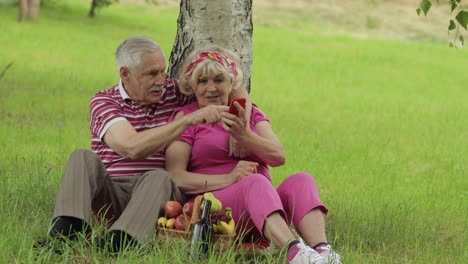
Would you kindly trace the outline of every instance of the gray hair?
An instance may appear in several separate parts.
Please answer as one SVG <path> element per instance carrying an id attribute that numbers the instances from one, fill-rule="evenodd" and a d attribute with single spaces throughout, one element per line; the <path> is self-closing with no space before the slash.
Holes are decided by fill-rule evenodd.
<path id="1" fill-rule="evenodd" d="M 117 71 L 119 72 L 121 67 L 128 67 L 131 72 L 135 70 L 139 70 L 142 66 L 142 62 L 143 54 L 156 51 L 162 51 L 159 45 L 155 41 L 148 37 L 144 36 L 136 36 L 128 38 L 122 42 L 119 46 L 116 51 L 116 63 Z"/>

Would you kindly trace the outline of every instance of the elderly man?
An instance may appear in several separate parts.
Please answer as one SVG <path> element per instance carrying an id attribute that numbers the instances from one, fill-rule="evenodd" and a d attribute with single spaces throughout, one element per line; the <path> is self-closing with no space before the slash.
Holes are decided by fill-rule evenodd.
<path id="1" fill-rule="evenodd" d="M 112 216 L 109 234 L 97 240 L 100 247 L 107 245 L 110 250 L 118 251 L 125 242 L 149 242 L 155 237 L 155 222 L 165 202 L 173 198 L 183 201 L 183 196 L 173 182 L 170 175 L 164 170 L 165 164 L 164 149 L 189 126 L 205 123 L 210 124 L 218 122 L 223 111 L 227 111 L 227 106 L 216 106 L 201 109 L 180 119 L 167 123 L 167 119 L 175 108 L 191 101 L 179 92 L 176 80 L 166 79 L 165 72 L 166 67 L 164 54 L 156 42 L 146 37 L 132 37 L 125 40 L 118 48 L 116 54 L 116 65 L 121 79 L 119 84 L 98 93 L 94 96 L 90 104 L 90 127 L 92 138 L 92 150 L 76 150 L 69 159 L 56 200 L 52 226 L 48 237 L 67 237 L 73 240 L 82 230 L 89 231 L 93 208 Z M 235 97 L 248 97 L 245 88 L 238 91 Z"/>

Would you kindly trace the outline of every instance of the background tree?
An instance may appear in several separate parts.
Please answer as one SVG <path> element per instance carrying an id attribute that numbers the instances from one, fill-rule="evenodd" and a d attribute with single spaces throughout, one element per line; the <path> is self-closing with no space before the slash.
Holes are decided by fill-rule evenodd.
<path id="1" fill-rule="evenodd" d="M 18 21 L 20 22 L 24 20 L 26 20 L 35 21 L 38 17 L 40 6 L 41 1 L 39 0 L 19 0 L 19 16 Z"/>
<path id="2" fill-rule="evenodd" d="M 120 1 L 118 0 L 92 0 L 91 3 L 90 9 L 88 15 L 89 17 L 94 18 L 95 16 L 95 12 L 97 8 L 108 6 L 114 3 L 118 3 Z"/>
<path id="3" fill-rule="evenodd" d="M 448 2 L 451 8 L 451 16 L 448 28 L 449 33 L 454 30 L 454 35 L 453 40 L 449 40 L 449 45 L 452 47 L 456 47 L 458 42 L 462 47 L 464 44 L 464 39 L 460 32 L 460 26 L 467 30 L 468 30 L 468 11 L 464 10 L 462 0 L 449 0 Z M 416 11 L 419 16 L 422 12 L 426 15 L 433 4 L 431 0 L 421 0 L 420 4 Z M 436 0 L 438 4 L 440 0 Z"/>
<path id="4" fill-rule="evenodd" d="M 242 69 L 244 73 L 244 84 L 250 92 L 250 82 L 252 58 L 252 34 L 253 30 L 252 19 L 252 0 L 228 0 L 206 1 L 181 0 L 180 7 L 180 13 L 178 19 L 178 28 L 176 37 L 169 61 L 169 68 L 168 73 L 170 77 L 176 77 L 180 74 L 183 62 L 189 53 L 196 49 L 215 44 L 232 50 L 240 56 Z"/>

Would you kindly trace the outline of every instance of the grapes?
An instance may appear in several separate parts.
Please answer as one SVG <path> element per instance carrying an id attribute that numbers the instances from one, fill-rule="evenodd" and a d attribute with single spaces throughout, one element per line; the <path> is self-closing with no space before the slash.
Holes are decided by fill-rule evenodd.
<path id="1" fill-rule="evenodd" d="M 231 217 L 227 216 L 226 215 L 224 211 L 222 211 L 215 213 L 211 214 L 211 222 L 216 224 L 217 223 L 221 221 L 228 223 L 231 219 Z"/>

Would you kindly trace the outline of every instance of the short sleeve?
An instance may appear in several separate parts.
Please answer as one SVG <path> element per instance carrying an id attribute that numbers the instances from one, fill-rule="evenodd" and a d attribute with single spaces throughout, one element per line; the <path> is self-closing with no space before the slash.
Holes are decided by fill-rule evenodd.
<path id="1" fill-rule="evenodd" d="M 251 125 L 256 126 L 254 125 L 260 122 L 263 121 L 271 122 L 270 121 L 262 111 L 256 106 L 252 106 L 251 121 Z"/>
<path id="2" fill-rule="evenodd" d="M 177 113 L 182 112 L 183 112 L 183 111 L 180 106 L 179 108 L 175 109 L 171 114 L 168 119 L 167 118 L 168 123 L 173 121 L 174 120 Z"/>
<path id="3" fill-rule="evenodd" d="M 90 129 L 92 135 L 99 138 L 103 141 L 103 137 L 111 125 L 117 122 L 123 120 L 127 120 L 122 114 L 121 106 L 116 101 L 111 98 L 107 97 L 103 95 L 97 95 L 91 100 L 90 107 Z"/>
<path id="4" fill-rule="evenodd" d="M 195 132 L 196 126 L 189 126 L 177 139 L 177 140 L 185 142 L 189 144 L 189 145 L 193 145 L 195 134 Z M 185 115 L 189 114 L 194 111 L 198 108 L 196 103 L 191 103 L 193 104 L 186 105 L 182 107 L 180 107 L 173 111 L 173 112 L 169 118 L 168 117 L 168 122 L 172 122 L 174 119 L 176 114 L 183 111 L 184 115 Z"/>
<path id="5" fill-rule="evenodd" d="M 195 127 L 193 126 L 185 130 L 177 139 L 177 140 L 188 143 L 189 145 L 193 146 L 195 135 Z"/>

